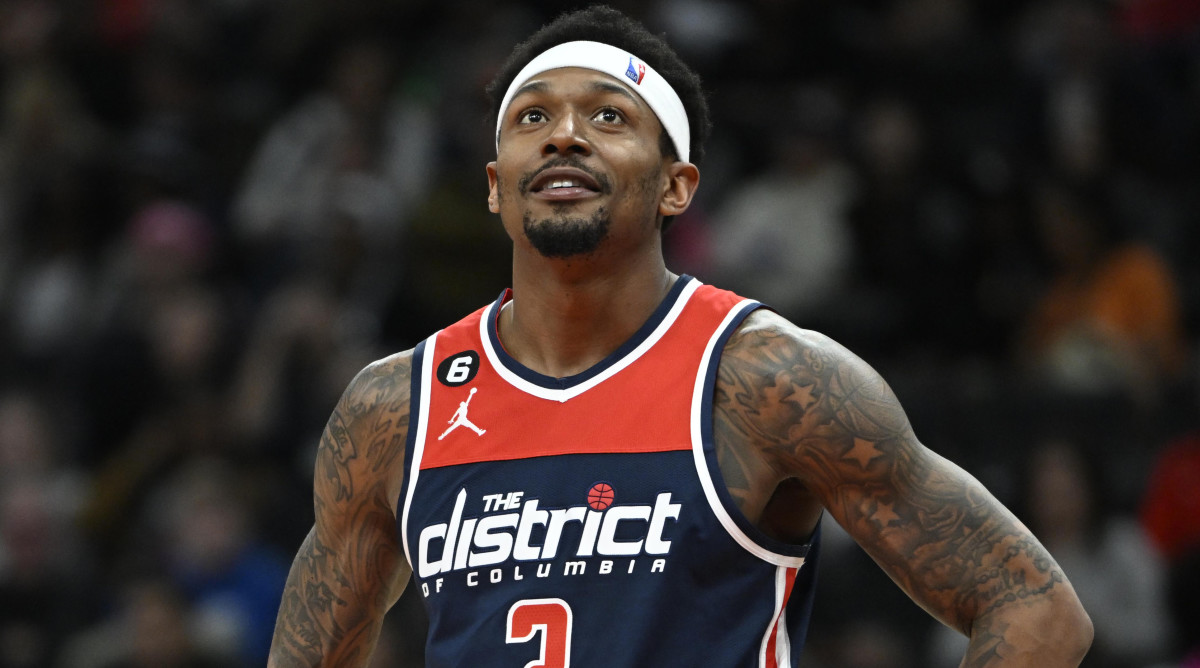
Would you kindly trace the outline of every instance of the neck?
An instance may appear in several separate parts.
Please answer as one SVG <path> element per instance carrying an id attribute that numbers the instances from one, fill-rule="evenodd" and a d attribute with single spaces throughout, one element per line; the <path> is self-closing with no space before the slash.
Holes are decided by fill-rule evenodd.
<path id="1" fill-rule="evenodd" d="M 552 377 L 565 377 L 585 371 L 613 352 L 643 325 L 670 290 L 677 276 L 667 270 L 661 252 L 644 254 L 613 263 L 596 257 L 551 260 L 517 250 L 514 255 L 513 300 L 500 315 L 498 333 L 507 352 L 530 369 Z"/>

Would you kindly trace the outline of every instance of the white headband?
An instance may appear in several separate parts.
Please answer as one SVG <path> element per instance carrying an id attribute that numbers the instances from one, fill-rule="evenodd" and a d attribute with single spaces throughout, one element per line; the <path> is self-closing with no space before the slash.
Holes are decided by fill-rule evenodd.
<path id="1" fill-rule="evenodd" d="M 569 67 L 579 67 L 598 71 L 616 78 L 637 93 L 656 115 L 671 139 L 680 160 L 688 161 L 690 145 L 690 125 L 682 102 L 672 87 L 648 65 L 625 51 L 614 46 L 592 41 L 574 41 L 555 46 L 537 56 L 520 71 L 509 86 L 501 104 L 496 126 L 496 141 L 498 150 L 500 129 L 507 109 L 517 90 L 536 75 L 554 69 Z"/>

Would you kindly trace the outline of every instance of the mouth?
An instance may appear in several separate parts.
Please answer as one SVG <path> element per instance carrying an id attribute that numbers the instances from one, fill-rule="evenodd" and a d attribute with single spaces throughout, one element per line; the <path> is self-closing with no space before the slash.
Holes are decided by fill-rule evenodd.
<path id="1" fill-rule="evenodd" d="M 537 174 L 529 184 L 528 192 L 539 199 L 559 202 L 590 198 L 597 196 L 602 192 L 601 184 L 597 179 L 581 169 L 570 167 L 551 167 Z"/>

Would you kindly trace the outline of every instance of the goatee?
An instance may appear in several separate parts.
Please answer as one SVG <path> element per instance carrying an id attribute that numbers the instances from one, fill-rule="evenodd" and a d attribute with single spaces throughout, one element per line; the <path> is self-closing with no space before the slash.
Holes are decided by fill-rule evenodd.
<path id="1" fill-rule="evenodd" d="M 524 214 L 523 223 L 524 234 L 538 252 L 545 257 L 559 259 L 587 255 L 596 251 L 604 239 L 608 236 L 611 220 L 606 209 L 601 207 L 590 218 L 578 216 L 561 215 L 546 219 L 534 220 L 529 213 Z"/>

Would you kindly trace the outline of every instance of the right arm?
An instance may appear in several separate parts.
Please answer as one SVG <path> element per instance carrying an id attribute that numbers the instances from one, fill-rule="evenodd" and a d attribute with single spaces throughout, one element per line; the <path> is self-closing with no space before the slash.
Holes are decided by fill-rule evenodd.
<path id="1" fill-rule="evenodd" d="M 385 613 L 401 595 L 411 573 L 399 542 L 395 503 L 402 488 L 404 455 L 408 428 L 411 367 L 411 353 L 402 353 L 370 365 L 356 376 L 338 403 L 323 432 L 315 464 L 314 483 L 315 523 L 296 554 L 284 589 L 268 662 L 268 668 L 314 668 L 318 666 L 366 666 L 374 649 Z"/>

